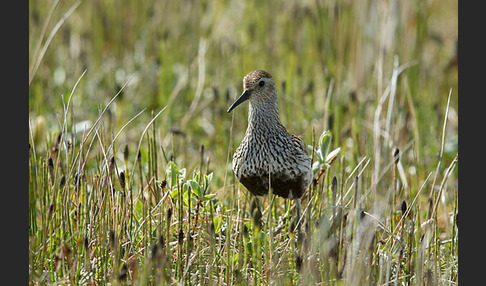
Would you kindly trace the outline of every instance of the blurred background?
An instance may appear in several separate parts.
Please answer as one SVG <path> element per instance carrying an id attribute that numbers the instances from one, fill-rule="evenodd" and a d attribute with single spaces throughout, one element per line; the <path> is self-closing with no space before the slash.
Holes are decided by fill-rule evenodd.
<path id="1" fill-rule="evenodd" d="M 277 84 L 281 120 L 289 131 L 302 136 L 308 145 L 325 129 L 331 130 L 335 147 L 340 146 L 350 166 L 354 165 L 364 156 L 373 156 L 378 144 L 389 148 L 410 146 L 408 172 L 411 182 L 423 178 L 435 166 L 441 145 L 441 136 L 448 95 L 452 92 L 444 153 L 449 162 L 457 152 L 457 1 L 404 1 L 382 0 L 352 1 L 130 1 L 123 0 L 55 1 L 31 1 L 29 5 L 29 120 L 37 148 L 45 150 L 47 142 L 59 134 L 59 119 L 72 91 L 71 110 L 73 123 L 93 124 L 100 112 L 122 87 L 127 84 L 105 116 L 103 123 L 110 134 L 114 134 L 141 110 L 147 109 L 123 130 L 115 145 L 115 156 L 121 158 L 121 150 L 126 146 L 135 149 L 142 132 L 154 114 L 168 106 L 156 122 L 160 144 L 174 155 L 178 164 L 189 167 L 197 165 L 200 147 L 204 145 L 216 178 L 222 178 L 229 168 L 228 155 L 237 147 L 246 129 L 248 111 L 245 105 L 230 114 L 226 113 L 227 108 L 242 91 L 242 77 L 251 70 L 264 69 L 272 74 Z M 392 109 L 388 112 L 389 100 L 385 95 L 393 75 L 394 65 L 403 66 L 403 71 L 398 76 Z M 377 119 L 384 136 L 372 141 Z M 381 114 L 376 114 L 380 99 L 384 100 Z"/>

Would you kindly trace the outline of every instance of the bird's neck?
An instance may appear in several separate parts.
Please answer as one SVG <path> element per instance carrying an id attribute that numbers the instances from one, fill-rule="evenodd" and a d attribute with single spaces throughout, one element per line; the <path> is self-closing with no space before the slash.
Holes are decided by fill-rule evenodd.
<path id="1" fill-rule="evenodd" d="M 249 128 L 259 126 L 260 128 L 266 126 L 273 128 L 278 128 L 282 125 L 279 116 L 277 102 L 253 103 L 250 102 L 249 107 L 249 111 L 248 126 Z"/>

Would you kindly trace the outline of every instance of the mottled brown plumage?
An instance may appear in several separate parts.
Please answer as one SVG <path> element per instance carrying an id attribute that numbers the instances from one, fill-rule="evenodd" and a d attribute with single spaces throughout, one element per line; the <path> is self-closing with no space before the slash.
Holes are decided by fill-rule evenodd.
<path id="1" fill-rule="evenodd" d="M 229 112 L 244 101 L 249 100 L 249 108 L 248 127 L 240 145 L 236 150 L 233 157 L 233 171 L 241 183 L 254 195 L 266 195 L 269 191 L 269 182 L 273 193 L 284 198 L 300 198 L 310 184 L 312 179 L 311 159 L 306 150 L 304 142 L 296 136 L 288 133 L 286 129 L 281 123 L 278 112 L 276 85 L 272 77 L 268 72 L 261 70 L 255 70 L 246 75 L 243 80 L 244 92 L 227 111 Z"/>

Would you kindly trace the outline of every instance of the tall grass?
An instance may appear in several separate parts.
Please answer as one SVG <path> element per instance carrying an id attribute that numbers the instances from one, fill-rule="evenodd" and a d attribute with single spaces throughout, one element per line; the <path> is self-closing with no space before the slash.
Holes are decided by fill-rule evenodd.
<path id="1" fill-rule="evenodd" d="M 31 1 L 29 7 L 30 60 L 29 121 L 29 270 L 31 284 L 131 284 L 276 284 L 387 285 L 458 284 L 457 261 L 457 72 L 454 63 L 457 22 L 456 3 L 373 1 L 260 2 L 254 1 L 160 1 L 93 1 Z M 322 131 L 331 129 L 333 148 L 342 148 L 332 164 L 320 173 L 302 200 L 302 220 L 298 222 L 294 202 L 271 195 L 258 201 L 239 184 L 231 171 L 231 156 L 245 132 L 247 111 L 243 109 L 228 115 L 226 109 L 241 91 L 241 78 L 250 70 L 259 68 L 271 72 L 278 85 L 280 116 L 290 132 L 301 135 L 307 144 L 319 149 L 317 141 Z"/>

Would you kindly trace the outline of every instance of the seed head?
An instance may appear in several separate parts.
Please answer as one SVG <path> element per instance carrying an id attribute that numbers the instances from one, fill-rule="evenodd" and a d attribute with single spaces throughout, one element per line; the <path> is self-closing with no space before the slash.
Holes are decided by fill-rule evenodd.
<path id="1" fill-rule="evenodd" d="M 407 210 L 407 205 L 406 201 L 402 201 L 401 204 L 401 208 L 402 216 L 405 215 L 405 214 Z"/>
<path id="2" fill-rule="evenodd" d="M 125 179 L 125 175 L 123 171 L 121 171 L 119 175 L 119 179 L 121 187 L 121 189 L 125 189 L 126 180 Z"/>
<path id="3" fill-rule="evenodd" d="M 124 158 L 125 162 L 128 161 L 129 154 L 129 150 L 128 145 L 125 145 L 123 153 Z"/>
<path id="4" fill-rule="evenodd" d="M 165 189 L 165 188 L 167 184 L 167 181 L 165 177 L 164 179 L 160 184 L 161 189 Z"/>
<path id="5" fill-rule="evenodd" d="M 303 261 L 302 257 L 297 253 L 295 255 L 295 264 L 298 271 L 300 271 L 302 267 Z"/>
<path id="6" fill-rule="evenodd" d="M 365 211 L 361 210 L 360 213 L 360 217 L 359 215 L 360 220 L 364 219 L 366 215 Z"/>
<path id="7" fill-rule="evenodd" d="M 59 186 L 60 190 L 61 189 L 64 187 L 66 180 L 65 175 L 62 175 L 60 179 Z"/>
<path id="8" fill-rule="evenodd" d="M 398 164 L 400 155 L 399 150 L 398 148 L 395 148 L 393 155 L 395 165 L 396 164 Z"/>
<path id="9" fill-rule="evenodd" d="M 114 231 L 110 229 L 109 234 L 109 242 L 111 247 L 114 248 L 115 246 L 115 235 Z"/>
<path id="10" fill-rule="evenodd" d="M 209 225 L 209 229 L 208 231 L 210 236 L 213 237 L 214 237 L 215 233 L 215 226 L 213 221 L 211 221 L 211 223 Z"/>
<path id="11" fill-rule="evenodd" d="M 167 221 L 170 222 L 172 214 L 172 209 L 170 206 L 167 211 Z"/>
<path id="12" fill-rule="evenodd" d="M 182 228 L 179 229 L 178 237 L 178 241 L 179 245 L 182 245 L 183 244 L 184 234 Z"/>
<path id="13" fill-rule="evenodd" d="M 337 180 L 336 176 L 333 176 L 331 183 L 331 190 L 334 195 L 337 191 Z"/>
<path id="14" fill-rule="evenodd" d="M 89 249 L 89 241 L 87 237 L 84 237 L 83 241 L 83 245 L 86 251 L 90 250 Z"/>
<path id="15" fill-rule="evenodd" d="M 248 237 L 249 234 L 247 225 L 245 224 L 243 224 L 243 233 L 245 237 Z"/>
<path id="16" fill-rule="evenodd" d="M 54 168 L 53 161 L 51 157 L 49 157 L 48 160 L 48 168 L 50 173 L 52 174 L 54 170 Z"/>
<path id="17" fill-rule="evenodd" d="M 49 206 L 48 213 L 47 217 L 50 217 L 52 214 L 54 210 L 54 205 L 55 207 L 54 203 L 51 203 Z"/>
<path id="18" fill-rule="evenodd" d="M 109 165 L 110 171 L 113 170 L 115 162 L 115 159 L 113 155 L 110 159 L 110 163 Z"/>
<path id="19" fill-rule="evenodd" d="M 257 208 L 253 215 L 253 222 L 255 226 L 256 227 L 260 229 L 261 229 L 262 225 L 261 218 L 262 220 L 262 214 L 260 210 L 258 209 Z"/>
<path id="20" fill-rule="evenodd" d="M 337 180 L 336 176 L 333 176 L 331 183 L 331 189 L 332 199 L 332 203 L 335 207 L 336 203 L 337 189 Z"/>

